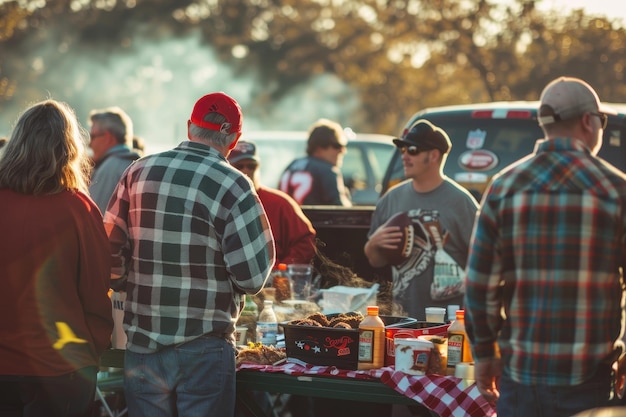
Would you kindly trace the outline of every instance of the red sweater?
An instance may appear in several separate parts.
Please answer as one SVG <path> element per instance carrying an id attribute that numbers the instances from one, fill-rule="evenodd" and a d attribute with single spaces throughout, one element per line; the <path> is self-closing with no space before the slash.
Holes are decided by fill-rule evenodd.
<path id="1" fill-rule="evenodd" d="M 81 193 L 62 192 L 54 195 L 38 196 L 19 194 L 7 189 L 0 189 L 0 277 L 2 281 L 0 296 L 0 376 L 53 376 L 65 374 L 84 367 L 98 364 L 99 356 L 110 343 L 112 328 L 112 310 L 108 294 L 110 275 L 110 259 L 109 246 L 99 210 L 90 198 Z M 77 338 L 73 340 L 67 337 L 73 335 Z"/>
<path id="2" fill-rule="evenodd" d="M 311 223 L 295 200 L 282 191 L 261 186 L 257 192 L 266 212 L 275 241 L 276 251 L 276 265 L 280 263 L 310 263 L 315 253 L 315 239 L 316 233 Z"/>

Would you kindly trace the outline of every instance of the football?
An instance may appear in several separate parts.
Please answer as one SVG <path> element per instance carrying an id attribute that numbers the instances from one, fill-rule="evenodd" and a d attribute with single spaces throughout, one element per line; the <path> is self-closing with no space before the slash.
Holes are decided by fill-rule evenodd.
<path id="1" fill-rule="evenodd" d="M 414 227 L 411 219 L 405 212 L 401 212 L 394 215 L 385 223 L 385 227 L 394 226 L 399 226 L 402 233 L 402 239 L 398 247 L 394 249 L 384 249 L 383 252 L 389 264 L 394 265 L 398 265 L 402 263 L 410 256 L 414 239 Z"/>

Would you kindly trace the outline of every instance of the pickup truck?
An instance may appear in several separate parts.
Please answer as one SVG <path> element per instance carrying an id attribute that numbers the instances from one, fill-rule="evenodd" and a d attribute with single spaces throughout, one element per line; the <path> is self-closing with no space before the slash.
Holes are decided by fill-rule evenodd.
<path id="1" fill-rule="evenodd" d="M 493 175 L 510 164 L 532 152 L 537 139 L 544 137 L 537 121 L 537 110 L 540 104 L 534 100 L 533 101 L 501 102 L 429 108 L 416 113 L 407 122 L 403 131 L 407 130 L 417 119 L 424 118 L 447 131 L 453 145 L 444 168 L 445 174 L 470 190 L 478 200 Z M 363 252 L 363 247 L 366 241 L 374 206 L 361 206 L 350 208 L 330 206 L 306 206 L 302 209 L 311 220 L 318 234 L 320 252 L 328 259 L 353 271 L 355 275 L 371 282 L 391 282 L 391 267 L 372 268 Z M 603 145 L 598 155 L 626 173 L 626 105 L 607 103 L 620 113 L 616 116 L 609 116 L 608 125 L 604 132 Z M 381 194 L 404 179 L 400 154 L 396 149 L 385 172 Z M 379 292 L 379 297 L 387 302 L 389 294 Z M 330 279 L 326 286 L 336 285 L 335 279 Z M 390 314 L 381 305 L 381 314 Z M 387 291 L 389 286 L 381 285 L 381 291 Z"/>
<path id="2" fill-rule="evenodd" d="M 317 256 L 315 268 L 323 276 L 322 288 L 326 288 L 336 285 L 350 285 L 349 281 L 352 274 L 364 279 L 365 281 L 381 283 L 381 289 L 387 287 L 383 284 L 391 282 L 391 267 L 375 268 L 371 267 L 363 251 L 363 247 L 366 242 L 374 206 L 356 206 L 352 207 L 332 206 L 302 206 L 303 211 L 311 221 L 317 232 L 318 249 L 322 256 Z M 338 266 L 343 266 L 347 270 L 338 270 Z M 390 314 L 388 310 L 380 314 Z M 385 294 L 378 294 L 384 298 Z"/>

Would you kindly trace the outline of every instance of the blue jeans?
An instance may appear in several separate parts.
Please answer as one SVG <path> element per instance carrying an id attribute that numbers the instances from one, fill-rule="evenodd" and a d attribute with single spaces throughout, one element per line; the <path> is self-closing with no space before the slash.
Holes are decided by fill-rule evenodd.
<path id="1" fill-rule="evenodd" d="M 126 351 L 125 357 L 124 386 L 129 415 L 135 417 L 170 417 L 174 416 L 187 417 L 220 416 L 228 417 L 234 415 L 235 401 L 235 349 L 228 341 L 216 337 L 202 336 L 187 343 L 171 346 L 155 353 L 143 354 Z"/>
<path id="2" fill-rule="evenodd" d="M 519 384 L 503 373 L 499 386 L 500 396 L 497 402 L 497 417 L 569 417 L 582 411 L 598 407 L 606 407 L 616 404 L 610 400 L 611 386 L 611 372 L 609 366 L 602 366 L 592 378 L 579 385 L 573 386 L 562 386 L 556 387 L 544 385 L 535 385 L 531 386 Z"/>

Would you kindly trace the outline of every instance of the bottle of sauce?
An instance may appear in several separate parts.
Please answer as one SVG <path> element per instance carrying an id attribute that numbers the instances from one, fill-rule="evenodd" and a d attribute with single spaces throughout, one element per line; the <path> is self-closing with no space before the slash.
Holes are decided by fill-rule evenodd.
<path id="1" fill-rule="evenodd" d="M 250 294 L 245 294 L 245 303 L 237 323 L 238 326 L 244 326 L 247 328 L 246 335 L 246 341 L 255 343 L 256 339 L 256 325 L 258 317 L 258 307 L 256 303 Z"/>
<path id="2" fill-rule="evenodd" d="M 379 306 L 367 306 L 367 316 L 361 322 L 359 326 L 359 342 L 358 369 L 360 370 L 380 368 L 384 366 L 385 354 L 385 324 L 379 316 Z"/>
<path id="3" fill-rule="evenodd" d="M 277 318 L 273 309 L 273 301 L 266 299 L 264 302 L 264 307 L 259 316 L 257 323 L 257 342 L 260 342 L 264 345 L 276 345 L 277 340 L 278 326 Z"/>
<path id="4" fill-rule="evenodd" d="M 450 325 L 448 329 L 448 354 L 447 375 L 455 375 L 455 368 L 458 363 L 465 362 L 473 362 L 470 346 L 465 327 L 464 316 L 464 310 L 456 310 L 456 318 Z"/>
<path id="5" fill-rule="evenodd" d="M 272 280 L 272 287 L 275 288 L 275 298 L 276 302 L 280 303 L 286 300 L 290 300 L 292 297 L 292 293 L 291 288 L 292 284 L 287 272 L 287 264 L 283 263 L 279 263 L 277 267 L 273 273 Z"/>

